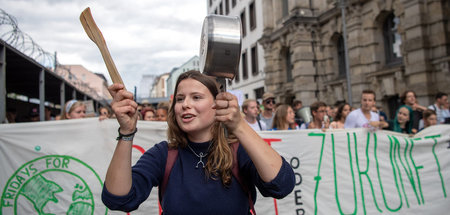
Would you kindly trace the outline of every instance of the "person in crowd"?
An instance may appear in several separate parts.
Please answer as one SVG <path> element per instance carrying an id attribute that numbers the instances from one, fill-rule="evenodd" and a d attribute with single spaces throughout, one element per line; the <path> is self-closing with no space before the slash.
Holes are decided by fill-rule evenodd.
<path id="1" fill-rule="evenodd" d="M 51 121 L 55 120 L 55 116 L 52 114 L 52 110 L 48 107 L 45 107 L 45 121 Z"/>
<path id="2" fill-rule="evenodd" d="M 294 129 L 294 130 L 298 129 L 298 127 L 295 122 L 295 114 L 291 106 L 290 106 L 286 104 L 282 104 L 276 109 L 274 117 L 272 126 L 272 130 L 290 130 Z"/>
<path id="3" fill-rule="evenodd" d="M 142 120 L 147 121 L 157 121 L 158 119 L 157 117 L 154 109 L 150 107 L 146 107 L 141 111 L 142 119 Z"/>
<path id="4" fill-rule="evenodd" d="M 412 110 L 412 114 L 411 112 L 412 117 L 410 120 L 412 124 L 412 132 L 416 134 L 419 129 L 420 121 L 422 118 L 422 114 L 427 108 L 418 104 L 417 99 L 416 93 L 414 91 L 410 90 L 406 90 L 402 95 L 400 98 L 403 104 L 409 106 Z"/>
<path id="5" fill-rule="evenodd" d="M 8 107 L 6 111 L 6 116 L 5 123 L 16 123 L 17 121 L 17 112 L 16 108 Z"/>
<path id="6" fill-rule="evenodd" d="M 114 84 L 108 88 L 114 99 L 111 104 L 120 125 L 118 142 L 105 178 L 102 195 L 102 200 L 107 207 L 113 210 L 132 211 L 138 208 L 141 203 L 146 200 L 154 186 L 164 186 L 163 181 L 169 152 L 177 151 L 178 155 L 167 179 L 165 188 L 161 189 L 161 206 L 164 214 L 185 214 L 188 210 L 189 214 L 248 214 L 250 206 L 247 194 L 232 175 L 234 153 L 239 161 L 234 164 L 240 174 L 241 180 L 245 181 L 251 193 L 252 199 L 256 199 L 255 185 L 263 195 L 278 198 L 283 198 L 293 190 L 295 183 L 295 176 L 290 164 L 266 143 L 244 120 L 239 110 L 237 98 L 228 92 L 219 92 L 218 85 L 214 79 L 197 71 L 188 71 L 179 76 L 175 85 L 174 100 L 168 113 L 168 141 L 163 141 L 150 148 L 131 168 L 133 135 L 137 132 L 137 105 L 133 100 L 133 94 L 125 90 L 122 84 Z M 239 143 L 237 151 L 232 152 L 231 137 Z M 224 127 L 228 128 L 228 136 L 225 135 Z"/>
<path id="7" fill-rule="evenodd" d="M 157 121 L 167 121 L 168 110 L 169 108 L 169 103 L 167 102 L 161 102 L 157 104 L 156 115 Z"/>
<path id="8" fill-rule="evenodd" d="M 378 114 L 371 111 L 374 105 L 375 107 L 376 96 L 375 92 L 371 90 L 363 90 L 361 97 L 361 107 L 349 113 L 345 121 L 344 128 L 367 128 L 376 129 L 380 128 L 387 127 L 387 122 L 381 121 Z"/>
<path id="9" fill-rule="evenodd" d="M 38 122 L 40 121 L 39 108 L 35 107 L 34 107 L 30 109 L 28 116 L 28 121 L 31 122 Z"/>
<path id="10" fill-rule="evenodd" d="M 332 129 L 344 129 L 345 121 L 347 116 L 350 112 L 351 107 L 350 106 L 348 103 L 342 103 L 338 108 L 336 114 L 335 119 L 332 123 L 331 121 L 329 128 Z"/>
<path id="11" fill-rule="evenodd" d="M 308 123 L 302 124 L 305 125 L 300 128 L 304 129 L 324 129 L 329 128 L 329 122 L 326 109 L 327 105 L 323 102 L 319 101 L 313 103 L 310 107 L 310 109 L 312 117 L 312 121 Z"/>
<path id="12" fill-rule="evenodd" d="M 66 101 L 65 107 L 61 115 L 61 119 L 74 119 L 85 118 L 86 116 L 86 106 L 83 102 L 75 100 L 71 100 L 67 102 Z"/>
<path id="13" fill-rule="evenodd" d="M 256 100 L 252 99 L 248 99 L 243 102 L 242 107 L 242 111 L 244 114 L 244 118 L 245 120 L 250 126 L 252 128 L 256 131 L 262 131 L 267 130 L 266 124 L 262 121 L 258 119 L 258 107 Z"/>
<path id="14" fill-rule="evenodd" d="M 334 106 L 327 105 L 326 110 L 326 114 L 328 118 L 329 122 L 333 122 L 335 119 L 336 114 Z"/>
<path id="15" fill-rule="evenodd" d="M 423 112 L 423 116 L 424 128 L 420 129 L 421 130 L 428 127 L 435 125 L 437 125 L 437 115 L 435 111 L 433 110 L 428 109 Z"/>
<path id="16" fill-rule="evenodd" d="M 275 97 L 273 93 L 267 92 L 263 94 L 263 106 L 264 108 L 261 114 L 260 115 L 260 120 L 262 120 L 266 125 L 268 130 L 272 129 L 272 124 L 274 116 L 275 106 L 276 102 L 275 101 Z"/>
<path id="17" fill-rule="evenodd" d="M 303 107 L 302 102 L 303 101 L 298 100 L 294 100 L 292 106 L 293 110 L 295 114 L 295 123 L 299 126 L 301 126 L 304 122 L 298 111 Z"/>
<path id="18" fill-rule="evenodd" d="M 434 104 L 429 106 L 428 109 L 434 110 L 436 112 L 437 116 L 437 122 L 438 124 L 442 124 L 446 123 L 450 124 L 450 113 L 448 107 L 446 110 L 445 106 L 448 102 L 448 94 L 442 92 L 438 92 L 435 97 L 435 102 Z"/>
<path id="19" fill-rule="evenodd" d="M 101 121 L 106 119 L 111 118 L 112 114 L 111 111 L 108 107 L 104 106 L 102 107 L 100 107 L 99 110 L 99 120 Z"/>
<path id="20" fill-rule="evenodd" d="M 412 129 L 412 121 L 411 123 L 410 118 L 412 115 L 412 111 L 413 111 L 411 107 L 407 105 L 403 105 L 397 110 L 395 118 L 392 120 L 388 120 L 388 126 L 383 129 L 385 129 L 390 130 L 396 132 L 408 134 L 413 134 Z"/>

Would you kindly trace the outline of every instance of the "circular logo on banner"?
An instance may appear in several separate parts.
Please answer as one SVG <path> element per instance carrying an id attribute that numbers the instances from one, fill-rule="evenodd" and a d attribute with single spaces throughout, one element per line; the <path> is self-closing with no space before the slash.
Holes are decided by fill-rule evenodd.
<path id="1" fill-rule="evenodd" d="M 96 172 L 88 165 L 80 160 L 70 156 L 58 155 L 47 155 L 28 162 L 15 171 L 6 184 L 1 197 L 0 214 L 66 214 L 80 214 L 87 215 L 102 212 L 107 213 L 107 208 L 101 203 L 100 196 L 93 196 L 93 190 L 101 192 L 103 184 L 102 181 Z"/>

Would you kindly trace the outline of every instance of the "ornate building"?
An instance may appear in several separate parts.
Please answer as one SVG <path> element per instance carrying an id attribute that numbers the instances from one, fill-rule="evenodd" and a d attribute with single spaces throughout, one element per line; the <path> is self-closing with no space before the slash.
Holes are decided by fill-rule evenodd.
<path id="1" fill-rule="evenodd" d="M 392 110 L 396 107 L 399 97 L 404 90 L 411 89 L 417 93 L 419 103 L 425 105 L 434 102 L 434 94 L 439 91 L 450 93 L 450 73 L 449 69 L 450 57 L 450 0 L 423 0 L 346 0 L 345 18 L 353 106 L 359 106 L 361 91 L 365 89 L 373 89 L 377 95 L 377 104 L 383 106 L 385 110 Z M 342 19 L 340 1 L 332 0 L 263 0 L 264 28 L 263 36 L 259 41 L 265 51 L 265 80 L 266 90 L 275 93 L 279 101 L 289 103 L 295 98 L 308 105 L 319 99 L 331 105 L 338 101 L 348 101 L 344 41 L 342 29 Z"/>

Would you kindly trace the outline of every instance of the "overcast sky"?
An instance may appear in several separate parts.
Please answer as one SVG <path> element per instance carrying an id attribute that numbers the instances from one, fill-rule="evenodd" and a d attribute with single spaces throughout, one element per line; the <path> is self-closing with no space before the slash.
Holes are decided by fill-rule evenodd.
<path id="1" fill-rule="evenodd" d="M 181 65 L 195 55 L 199 55 L 199 47 L 202 24 L 206 14 L 206 0 L 98 0 L 94 1 L 80 0 L 0 0 L 0 8 L 17 19 L 19 28 L 30 36 L 46 51 L 52 53 L 57 52 L 58 61 L 62 64 L 80 64 L 93 72 L 105 74 L 110 84 L 111 82 L 107 70 L 97 46 L 88 38 L 79 21 L 79 15 L 86 7 L 90 7 L 93 18 L 102 32 L 117 68 L 128 89 L 132 91 L 135 86 L 139 87 L 139 83 L 143 74 L 159 74 L 170 72 L 172 68 Z"/>

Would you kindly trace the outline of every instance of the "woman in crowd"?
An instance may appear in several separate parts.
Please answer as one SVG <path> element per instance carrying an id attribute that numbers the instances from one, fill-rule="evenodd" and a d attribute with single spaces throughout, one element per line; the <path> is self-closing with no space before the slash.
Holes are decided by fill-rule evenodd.
<path id="1" fill-rule="evenodd" d="M 419 130 L 419 123 L 422 118 L 422 114 L 427 108 L 418 104 L 417 101 L 417 97 L 415 92 L 411 90 L 407 90 L 402 94 L 401 99 L 401 100 L 403 104 L 408 106 L 412 109 L 412 113 L 411 114 L 412 118 L 410 119 L 412 126 L 412 132 L 415 133 Z"/>
<path id="2" fill-rule="evenodd" d="M 104 106 L 103 108 L 102 106 L 99 110 L 100 116 L 99 115 L 99 120 L 101 121 L 105 119 L 111 118 L 111 111 L 108 107 Z"/>
<path id="3" fill-rule="evenodd" d="M 168 140 L 157 144 L 146 152 L 132 168 L 131 165 L 131 154 L 134 135 L 137 131 L 137 104 L 133 100 L 133 94 L 125 90 L 123 85 L 115 84 L 109 87 L 113 100 L 111 104 L 120 125 L 118 143 L 106 175 L 102 199 L 106 206 L 113 210 L 120 210 L 128 212 L 136 209 L 148 196 L 153 187 L 164 185 L 165 168 L 169 150 L 177 150 L 178 155 L 172 168 L 160 201 L 164 214 L 248 214 L 250 206 L 247 195 L 232 175 L 233 166 L 237 165 L 240 177 L 248 185 L 253 201 L 256 197 L 255 185 L 263 195 L 278 198 L 282 198 L 291 192 L 295 183 L 295 179 L 293 171 L 289 164 L 274 150 L 247 124 L 240 114 L 238 102 L 235 96 L 227 92 L 220 93 L 215 80 L 196 71 L 188 71 L 180 75 L 175 85 L 174 98 L 168 116 Z M 240 141 L 237 152 L 232 149 L 230 136 Z M 238 162 L 233 162 L 233 151 L 235 155 Z M 228 128 L 228 136 L 225 135 L 224 127 Z"/>
<path id="4" fill-rule="evenodd" d="M 74 119 L 85 118 L 86 116 L 86 106 L 83 102 L 75 100 L 71 100 L 67 102 L 66 101 L 65 107 L 63 110 L 61 117 L 61 119 Z"/>
<path id="5" fill-rule="evenodd" d="M 349 104 L 348 103 L 344 103 L 339 106 L 336 114 L 335 119 L 332 123 L 331 121 L 329 128 L 332 129 L 344 129 L 345 120 L 351 108 Z"/>
<path id="6" fill-rule="evenodd" d="M 396 117 L 392 120 L 388 120 L 388 127 L 386 128 L 385 129 L 401 133 L 412 134 L 413 134 L 412 129 L 412 124 L 410 120 L 412 114 L 412 110 L 409 106 L 405 105 L 403 105 L 397 110 Z"/>
<path id="7" fill-rule="evenodd" d="M 295 114 L 291 106 L 286 104 L 282 104 L 277 107 L 277 108 L 275 112 L 274 119 L 273 118 L 272 130 L 287 130 L 298 129 L 298 127 L 295 122 Z"/>
<path id="8" fill-rule="evenodd" d="M 150 107 L 146 107 L 141 111 L 142 117 L 142 119 L 145 121 L 156 121 L 157 119 L 156 114 L 154 109 Z"/>
<path id="9" fill-rule="evenodd" d="M 424 128 L 421 129 L 421 130 L 425 128 L 429 127 L 433 125 L 437 125 L 437 115 L 435 111 L 430 109 L 428 109 L 423 112 L 423 116 Z"/>

